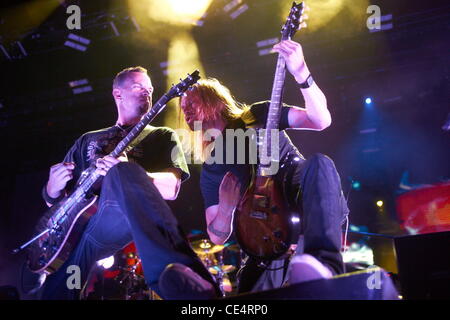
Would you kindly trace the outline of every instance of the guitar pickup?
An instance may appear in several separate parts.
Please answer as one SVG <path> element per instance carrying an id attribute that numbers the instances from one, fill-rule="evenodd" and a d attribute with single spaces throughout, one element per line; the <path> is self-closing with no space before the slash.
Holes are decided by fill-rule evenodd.
<path id="1" fill-rule="evenodd" d="M 257 219 L 263 220 L 267 220 L 267 214 L 264 212 L 258 211 L 254 211 L 250 213 L 250 217 Z"/>
<path id="2" fill-rule="evenodd" d="M 259 195 L 255 194 L 253 200 L 253 205 L 254 207 L 267 208 L 269 207 L 269 201 L 267 197 L 262 195 Z"/>

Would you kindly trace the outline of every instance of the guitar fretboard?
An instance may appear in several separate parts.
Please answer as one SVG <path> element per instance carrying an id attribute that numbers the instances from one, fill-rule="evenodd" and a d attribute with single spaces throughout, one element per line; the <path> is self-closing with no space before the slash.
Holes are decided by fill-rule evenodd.
<path id="1" fill-rule="evenodd" d="M 124 139 L 121 140 L 113 151 L 109 155 L 116 158 L 124 151 L 127 149 L 127 148 L 134 140 L 144 129 L 158 114 L 163 108 L 170 99 L 165 96 L 163 96 L 152 108 L 133 128 L 127 135 Z"/>
<path id="2" fill-rule="evenodd" d="M 270 166 L 270 160 L 275 157 L 270 153 L 277 150 L 272 150 L 272 133 L 277 134 L 279 127 L 281 112 L 282 100 L 284 83 L 286 72 L 284 59 L 280 56 L 278 56 L 277 63 L 273 85 L 269 109 L 268 112 L 266 124 L 266 129 L 264 132 L 261 143 L 262 147 L 261 160 L 258 169 L 258 173 L 262 175 L 263 169 Z"/>
<path id="3" fill-rule="evenodd" d="M 283 91 L 286 72 L 286 63 L 283 57 L 279 54 L 278 56 L 270 102 L 266 124 L 266 129 L 262 137 L 260 138 L 259 143 L 262 152 L 260 154 L 260 163 L 257 169 L 257 175 L 262 176 L 270 176 L 275 174 L 266 169 L 271 168 L 271 161 L 279 161 L 279 154 L 275 155 L 271 152 L 275 152 L 279 153 L 279 148 L 272 149 L 272 134 L 278 134 L 281 112 Z M 297 4 L 294 2 L 287 20 L 282 30 L 282 35 L 281 40 L 290 40 L 291 38 L 300 27 L 300 19 L 303 13 L 304 3 Z"/>

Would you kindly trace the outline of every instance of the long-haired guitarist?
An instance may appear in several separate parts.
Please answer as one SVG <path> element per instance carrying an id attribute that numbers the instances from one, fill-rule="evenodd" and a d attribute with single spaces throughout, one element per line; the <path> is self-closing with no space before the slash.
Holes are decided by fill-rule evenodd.
<path id="1" fill-rule="evenodd" d="M 297 236 L 294 244 L 300 239 L 298 245 L 302 247 L 290 261 L 290 269 L 287 273 L 288 261 L 282 257 L 266 261 L 253 257 L 249 258 L 241 273 L 239 285 L 239 292 L 272 288 L 282 285 L 287 279 L 290 283 L 330 277 L 345 271 L 341 254 L 341 225 L 349 211 L 342 193 L 340 179 L 333 162 L 329 157 L 318 153 L 306 160 L 290 140 L 284 130 L 289 128 L 321 131 L 331 125 L 331 118 L 325 95 L 314 81 L 305 61 L 301 45 L 288 39 L 275 45 L 273 49 L 284 58 L 287 68 L 297 83 L 305 102 L 305 108 L 283 105 L 279 122 L 279 132 L 277 144 L 279 161 L 275 177 L 283 191 L 285 199 L 293 209 L 301 212 L 299 222 L 295 228 L 303 237 Z M 264 127 L 268 116 L 269 102 L 261 102 L 246 106 L 235 101 L 229 90 L 216 79 L 208 79 L 199 81 L 185 96 L 181 97 L 180 104 L 187 124 L 191 130 L 195 130 L 202 141 L 197 144 L 196 156 L 202 159 L 203 163 L 200 183 L 206 211 L 207 230 L 212 241 L 217 244 L 224 244 L 233 232 L 235 213 L 252 176 L 252 151 L 250 134 L 242 139 L 236 129 L 248 130 L 252 128 Z M 255 211 L 250 213 L 249 224 L 240 227 L 242 234 L 237 238 L 250 242 L 261 241 L 261 247 L 266 239 L 246 239 L 246 233 L 250 234 L 258 225 L 270 219 L 264 212 Z M 239 160 L 240 144 L 245 143 L 246 155 Z M 276 236 L 284 230 L 269 230 Z M 258 150 L 258 163 L 262 159 Z M 293 223 L 299 221 L 293 216 Z M 273 215 L 280 214 L 274 209 Z M 230 136 L 228 129 L 232 130 Z"/>
<path id="2" fill-rule="evenodd" d="M 136 244 L 142 263 L 147 284 L 163 298 L 208 298 L 220 293 L 219 288 L 187 242 L 179 227 L 176 219 L 165 200 L 172 200 L 176 198 L 182 181 L 190 176 L 179 140 L 174 131 L 169 128 L 148 126 L 144 129 L 146 136 L 141 141 L 137 140 L 133 149 L 117 159 L 107 156 L 151 108 L 153 87 L 146 69 L 137 66 L 121 70 L 114 79 L 112 92 L 119 116 L 114 126 L 86 133 L 79 138 L 70 149 L 62 162 L 51 167 L 48 182 L 43 190 L 43 196 L 49 206 L 53 205 L 73 188 L 81 173 L 95 162 L 97 172 L 104 176 L 99 187 L 98 210 L 90 219 L 78 243 L 65 263 L 54 273 L 48 277 L 42 295 L 42 299 L 79 299 L 80 290 L 68 284 L 72 275 L 70 266 L 77 266 L 81 273 L 81 290 L 85 284 L 89 274 L 96 261 L 112 255 L 132 241 Z M 200 283 L 193 286 L 186 285 L 183 280 Z M 186 276 L 181 281 L 178 277 L 177 272 Z M 167 275 L 162 284 L 160 280 L 162 274 Z M 178 284 L 179 288 L 171 288 L 172 283 Z"/>

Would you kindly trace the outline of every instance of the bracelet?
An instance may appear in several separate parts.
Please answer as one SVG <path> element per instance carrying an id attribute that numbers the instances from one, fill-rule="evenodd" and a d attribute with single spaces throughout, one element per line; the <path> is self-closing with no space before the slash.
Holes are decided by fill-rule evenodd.
<path id="1" fill-rule="evenodd" d="M 46 187 L 46 185 L 45 185 L 42 190 L 42 195 L 45 201 L 50 204 L 53 205 L 61 200 L 64 196 L 64 192 L 61 192 L 61 195 L 59 197 L 55 198 L 50 197 L 47 192 Z"/>
<path id="2" fill-rule="evenodd" d="M 299 84 L 300 88 L 305 89 L 306 89 L 312 86 L 314 82 L 314 80 L 311 74 L 310 74 L 304 82 Z"/>

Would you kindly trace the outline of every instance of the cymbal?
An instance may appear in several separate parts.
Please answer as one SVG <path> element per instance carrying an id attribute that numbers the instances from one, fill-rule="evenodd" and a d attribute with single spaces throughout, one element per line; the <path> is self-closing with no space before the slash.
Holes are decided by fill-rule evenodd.
<path id="1" fill-rule="evenodd" d="M 231 265 L 225 265 L 219 266 L 221 265 L 218 265 L 210 267 L 208 269 L 210 273 L 215 275 L 216 274 L 221 270 L 224 273 L 228 273 L 233 272 L 236 268 L 235 266 Z"/>
<path id="2" fill-rule="evenodd" d="M 221 245 L 216 245 L 209 240 L 207 239 L 203 239 L 201 240 L 193 241 L 191 245 L 192 245 L 193 250 L 198 254 L 210 254 L 219 252 L 223 250 L 225 246 Z"/>

